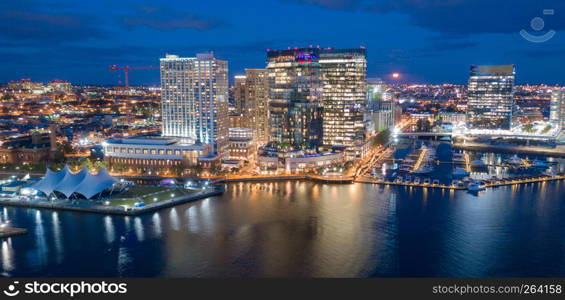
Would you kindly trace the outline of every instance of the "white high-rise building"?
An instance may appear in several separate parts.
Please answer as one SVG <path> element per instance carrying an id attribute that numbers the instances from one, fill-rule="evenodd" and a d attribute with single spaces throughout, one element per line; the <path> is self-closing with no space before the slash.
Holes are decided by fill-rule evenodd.
<path id="1" fill-rule="evenodd" d="M 561 90 L 553 90 L 552 97 L 550 105 L 550 121 L 561 127 L 562 130 L 565 129 L 565 91 Z"/>
<path id="2" fill-rule="evenodd" d="M 227 151 L 228 131 L 229 122 L 228 111 L 228 67 L 226 61 L 216 59 L 212 52 L 187 58 L 174 55 L 168 55 L 160 60 L 161 78 L 162 135 L 169 137 L 179 137 L 184 143 L 211 144 L 212 153 L 222 155 Z"/>

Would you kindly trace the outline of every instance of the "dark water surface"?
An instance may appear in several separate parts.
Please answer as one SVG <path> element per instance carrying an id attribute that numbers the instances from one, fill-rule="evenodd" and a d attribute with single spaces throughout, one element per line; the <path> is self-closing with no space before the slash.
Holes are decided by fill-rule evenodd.
<path id="1" fill-rule="evenodd" d="M 565 276 L 565 182 L 532 184 L 491 189 L 477 196 L 466 192 L 359 184 L 332 185 L 290 181 L 286 182 L 228 185 L 224 195 L 138 217 L 126 217 L 7 207 L 0 207 L 1 220 L 10 219 L 14 226 L 28 228 L 29 234 L 1 241 L 0 270 L 3 276 L 131 276 L 200 277 L 360 277 L 383 276 L 451 276 L 464 277 L 493 276 Z"/>

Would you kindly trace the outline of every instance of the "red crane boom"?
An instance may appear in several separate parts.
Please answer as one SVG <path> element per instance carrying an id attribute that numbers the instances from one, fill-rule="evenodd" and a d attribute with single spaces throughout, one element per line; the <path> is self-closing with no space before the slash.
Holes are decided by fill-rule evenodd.
<path id="1" fill-rule="evenodd" d="M 113 65 L 107 68 L 111 71 L 123 70 L 124 71 L 125 85 L 126 88 L 129 87 L 129 71 L 131 70 L 150 69 L 159 69 L 159 67 L 155 66 L 121 66 Z"/>

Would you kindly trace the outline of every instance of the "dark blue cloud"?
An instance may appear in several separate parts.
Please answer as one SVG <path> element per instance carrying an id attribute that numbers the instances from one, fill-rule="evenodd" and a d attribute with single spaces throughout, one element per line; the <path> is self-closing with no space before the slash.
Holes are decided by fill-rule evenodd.
<path id="1" fill-rule="evenodd" d="M 166 52 L 189 57 L 203 51 L 214 51 L 217 57 L 228 60 L 231 75 L 242 73 L 245 68 L 265 67 L 265 50 L 308 45 L 341 48 L 366 46 L 368 53 L 368 76 L 373 77 L 385 77 L 392 72 L 403 72 L 405 78 L 419 82 L 466 82 L 469 64 L 518 63 L 519 79 L 533 83 L 539 82 L 556 83 L 565 78 L 565 69 L 554 63 L 563 59 L 562 49 L 565 44 L 564 18 L 560 17 L 565 11 L 565 0 L 377 0 L 257 0 L 235 1 L 228 0 L 204 1 L 169 0 L 165 6 L 157 0 L 107 0 L 87 1 L 65 0 L 13 0 L 0 2 L 0 83 L 24 77 L 45 81 L 55 78 L 67 79 L 79 83 L 117 83 L 118 72 L 108 72 L 107 65 L 156 65 Z M 540 45 L 527 42 L 518 33 L 521 28 L 528 29 L 532 17 L 541 16 L 541 9 L 555 8 L 555 16 L 544 16 L 547 29 L 559 30 L 553 39 Z M 132 83 L 158 84 L 159 80 L 157 70 L 132 72 Z"/>
<path id="2" fill-rule="evenodd" d="M 98 26 L 98 17 L 82 13 L 73 13 L 52 11 L 49 6 L 41 2 L 30 0 L 19 0 L 17 1 L 5 1 L 0 3 L 0 38 L 6 41 L 20 41 L 24 43 L 34 42 L 47 43 L 55 43 L 103 38 L 108 35 L 107 31 Z"/>
<path id="3" fill-rule="evenodd" d="M 528 27 L 531 19 L 536 16 L 542 16 L 543 9 L 552 9 L 557 12 L 555 16 L 548 16 L 546 20 L 553 30 L 565 30 L 565 18 L 559 17 L 560 12 L 565 13 L 565 1 L 559 0 L 546 0 L 542 1 L 528 0 L 375 0 L 371 1 L 365 0 L 282 0 L 286 2 L 310 4 L 334 10 L 353 11 L 364 11 L 382 14 L 397 13 L 408 15 L 413 25 L 448 34 L 511 33 L 517 32 L 524 27 Z"/>
<path id="4" fill-rule="evenodd" d="M 192 29 L 204 31 L 223 27 L 227 25 L 218 19 L 198 14 L 169 9 L 165 7 L 149 6 L 140 6 L 133 13 L 126 15 L 121 18 L 121 22 L 127 26 L 131 27 L 144 26 L 154 29 L 164 31 L 164 30 L 187 29 Z"/>

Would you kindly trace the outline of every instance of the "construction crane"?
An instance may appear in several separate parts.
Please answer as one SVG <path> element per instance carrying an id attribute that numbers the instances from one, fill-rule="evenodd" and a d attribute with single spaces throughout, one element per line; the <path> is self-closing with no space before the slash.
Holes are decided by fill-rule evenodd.
<path id="1" fill-rule="evenodd" d="M 129 87 L 129 71 L 132 70 L 151 69 L 159 69 L 159 67 L 157 66 L 121 66 L 113 65 L 107 68 L 111 71 L 123 70 L 124 74 L 125 82 L 125 88 Z"/>

